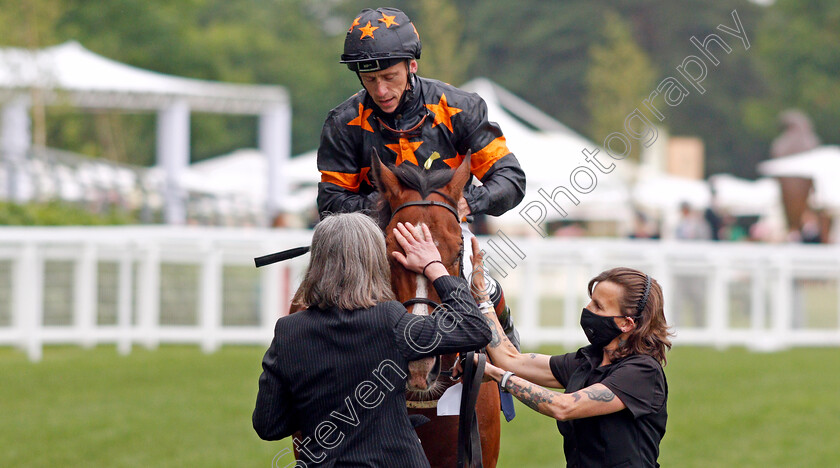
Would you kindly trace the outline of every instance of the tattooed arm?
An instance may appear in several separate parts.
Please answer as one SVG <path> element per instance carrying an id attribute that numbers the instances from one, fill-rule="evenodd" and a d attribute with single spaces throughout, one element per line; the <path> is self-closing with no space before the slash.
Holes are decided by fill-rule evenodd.
<path id="1" fill-rule="evenodd" d="M 515 397 L 534 410 L 561 421 L 609 414 L 623 410 L 625 406 L 617 396 L 605 386 L 599 383 L 570 394 L 559 393 L 542 387 L 518 376 L 512 376 L 507 380 L 505 389 Z M 495 366 L 488 365 L 485 372 L 496 381 L 500 381 L 504 371 Z"/>
<path id="2" fill-rule="evenodd" d="M 491 340 L 486 349 L 491 361 L 505 370 L 509 370 L 526 379 L 537 384 L 553 388 L 562 388 L 561 384 L 557 381 L 550 369 L 549 362 L 550 356 L 535 353 L 521 354 L 506 336 L 494 310 L 481 310 L 483 317 L 491 331 Z M 473 273 L 471 277 L 471 288 L 474 296 L 479 303 L 489 301 L 489 297 L 482 292 L 486 290 L 486 283 L 483 275 L 477 273 L 484 272 L 483 255 L 476 238 L 472 238 L 473 264 Z"/>

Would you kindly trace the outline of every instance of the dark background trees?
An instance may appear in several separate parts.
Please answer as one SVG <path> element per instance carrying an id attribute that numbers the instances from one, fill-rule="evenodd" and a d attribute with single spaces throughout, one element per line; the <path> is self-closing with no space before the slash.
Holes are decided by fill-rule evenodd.
<path id="1" fill-rule="evenodd" d="M 573 0 L 564 2 L 481 0 L 395 0 L 390 4 L 402 9 L 414 20 L 424 42 L 420 73 L 458 85 L 475 76 L 487 76 L 598 143 L 667 76 L 677 76 L 676 68 L 687 55 L 700 54 L 689 40 L 692 36 L 702 40 L 721 24 L 733 26 L 731 12 L 736 9 L 752 45 L 747 51 L 737 38 L 724 35 L 733 51 L 720 57 L 721 64 L 709 67 L 704 94 L 692 93 L 681 105 L 665 109 L 663 125 L 670 134 L 698 136 L 706 143 L 706 173 L 729 172 L 743 176 L 755 176 L 755 164 L 767 157 L 770 141 L 777 133 L 777 113 L 795 105 L 811 115 L 824 142 L 840 141 L 840 7 L 831 0 L 780 0 L 765 6 L 745 0 L 722 2 L 707 0 Z M 338 62 L 348 22 L 361 8 L 375 5 L 357 0 L 189 0 L 174 2 L 159 0 L 118 0 L 100 3 L 76 0 L 0 0 L 0 45 L 38 48 L 75 39 L 96 53 L 145 69 L 203 79 L 285 85 L 293 98 L 293 153 L 315 148 L 326 112 L 361 87 L 355 76 Z M 41 108 L 33 101 L 33 134 L 36 142 L 126 162 L 150 165 L 154 159 L 154 116 L 146 114 L 84 114 L 66 108 Z M 254 118 L 196 114 L 192 118 L 193 161 L 256 144 Z"/>

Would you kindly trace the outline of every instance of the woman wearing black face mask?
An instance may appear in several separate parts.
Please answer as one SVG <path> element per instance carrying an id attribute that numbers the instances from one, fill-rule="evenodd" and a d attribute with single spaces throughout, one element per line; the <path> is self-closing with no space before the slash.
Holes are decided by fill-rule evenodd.
<path id="1" fill-rule="evenodd" d="M 591 301 L 582 311 L 581 326 L 591 344 L 573 353 L 554 356 L 518 353 L 506 338 L 492 309 L 480 308 L 492 330 L 492 340 L 486 349 L 494 365 L 487 364 L 485 373 L 530 408 L 555 419 L 564 440 L 564 450 L 568 467 L 658 466 L 659 444 L 664 435 L 667 417 L 666 407 L 668 390 L 663 368 L 666 362 L 665 353 L 671 346 L 668 329 L 663 312 L 663 295 L 658 282 L 642 272 L 628 268 L 616 268 L 602 272 L 589 282 L 588 290 Z M 484 290 L 484 277 L 473 273 L 473 293 L 481 304 L 487 299 L 479 292 Z M 482 258 L 474 244 L 474 271 L 482 271 Z M 565 393 L 558 393 L 542 387 L 565 389 Z"/>

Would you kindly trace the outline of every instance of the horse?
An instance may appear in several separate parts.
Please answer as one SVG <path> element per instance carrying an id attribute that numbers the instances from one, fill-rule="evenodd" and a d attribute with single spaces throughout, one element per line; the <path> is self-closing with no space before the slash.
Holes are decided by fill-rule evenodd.
<path id="1" fill-rule="evenodd" d="M 462 269 L 461 260 L 464 247 L 456 201 L 461 198 L 463 189 L 470 177 L 470 158 L 469 153 L 456 169 L 451 171 L 428 171 L 407 162 L 392 169 L 381 161 L 375 151 L 372 157 L 371 172 L 383 203 L 379 221 L 388 220 L 385 228 L 387 252 L 402 251 L 393 234 L 393 229 L 398 222 L 408 222 L 417 227 L 425 224 L 433 235 L 444 265 L 452 276 L 460 276 Z M 455 354 L 409 362 L 409 377 L 406 396 L 409 415 L 421 415 L 430 421 L 415 428 L 431 467 L 453 467 L 457 465 L 459 416 L 437 416 L 437 402 L 441 395 L 456 382 L 451 379 L 451 373 L 440 370 L 452 368 L 457 358 Z M 491 381 L 481 385 L 475 408 L 480 435 L 483 467 L 492 468 L 496 466 L 500 445 L 500 406 L 498 386 Z M 408 313 L 426 315 L 435 312 L 430 305 L 441 300 L 424 276 L 408 271 L 389 254 L 392 287 L 398 300 L 407 304 Z"/>

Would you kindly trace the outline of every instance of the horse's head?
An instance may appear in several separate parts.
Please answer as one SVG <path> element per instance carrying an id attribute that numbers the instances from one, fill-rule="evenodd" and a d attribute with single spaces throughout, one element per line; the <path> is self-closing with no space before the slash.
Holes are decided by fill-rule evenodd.
<path id="1" fill-rule="evenodd" d="M 443 264 L 451 275 L 460 276 L 463 243 L 457 209 L 458 201 L 462 195 L 462 191 L 470 176 L 470 158 L 468 153 L 458 168 L 452 171 L 427 171 L 417 166 L 407 163 L 391 168 L 382 163 L 374 151 L 371 168 L 378 189 L 390 211 L 390 220 L 385 230 L 387 251 L 402 251 L 393 234 L 393 229 L 398 222 L 409 222 L 418 229 L 415 235 L 423 235 L 419 228 L 423 224 L 427 225 L 439 250 Z M 424 276 L 409 271 L 389 255 L 392 287 L 397 298 L 403 302 L 416 298 L 429 300 L 407 306 L 408 312 L 425 316 L 434 312 L 432 304 L 441 302 L 434 289 Z M 409 390 L 430 392 L 440 370 L 440 360 L 432 357 L 410 363 Z"/>

